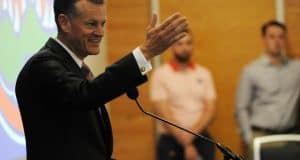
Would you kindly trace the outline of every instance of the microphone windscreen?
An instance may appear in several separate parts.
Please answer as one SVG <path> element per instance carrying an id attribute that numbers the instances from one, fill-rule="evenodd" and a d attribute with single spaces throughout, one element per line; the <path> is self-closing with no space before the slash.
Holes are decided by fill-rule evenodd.
<path id="1" fill-rule="evenodd" d="M 135 100 L 137 97 L 138 99 L 139 93 L 137 89 L 138 88 L 131 88 L 129 89 L 128 89 L 126 93 L 129 98 L 133 100 Z"/>

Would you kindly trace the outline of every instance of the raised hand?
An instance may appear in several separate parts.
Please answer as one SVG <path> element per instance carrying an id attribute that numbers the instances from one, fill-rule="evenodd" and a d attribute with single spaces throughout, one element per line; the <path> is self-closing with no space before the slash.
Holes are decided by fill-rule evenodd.
<path id="1" fill-rule="evenodd" d="M 157 26 L 157 16 L 155 13 L 153 16 L 150 25 L 148 26 L 146 38 L 145 42 L 141 45 L 140 46 L 141 50 L 145 56 L 148 60 L 155 56 L 160 54 L 170 47 L 173 44 L 178 40 L 182 38 L 188 33 L 186 33 L 188 26 L 187 18 L 183 17 L 180 13 L 176 13 L 166 19 L 163 23 Z"/>

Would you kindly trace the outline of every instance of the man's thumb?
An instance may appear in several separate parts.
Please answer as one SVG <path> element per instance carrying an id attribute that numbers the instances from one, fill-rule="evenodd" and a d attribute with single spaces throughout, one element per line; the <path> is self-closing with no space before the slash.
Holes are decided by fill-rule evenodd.
<path id="1" fill-rule="evenodd" d="M 158 18 L 156 13 L 155 12 L 152 16 L 151 21 L 148 27 L 148 30 L 155 28 L 156 24 L 157 24 L 157 20 Z"/>

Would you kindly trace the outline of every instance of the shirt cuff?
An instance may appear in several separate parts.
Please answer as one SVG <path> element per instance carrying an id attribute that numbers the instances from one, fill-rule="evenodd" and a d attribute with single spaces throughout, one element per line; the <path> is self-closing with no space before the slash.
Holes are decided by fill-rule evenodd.
<path id="1" fill-rule="evenodd" d="M 135 50 L 134 48 L 133 55 L 138 65 L 140 71 L 142 75 L 146 75 L 148 72 L 152 70 L 152 66 L 150 61 L 147 61 L 145 57 L 139 47 L 138 46 Z"/>

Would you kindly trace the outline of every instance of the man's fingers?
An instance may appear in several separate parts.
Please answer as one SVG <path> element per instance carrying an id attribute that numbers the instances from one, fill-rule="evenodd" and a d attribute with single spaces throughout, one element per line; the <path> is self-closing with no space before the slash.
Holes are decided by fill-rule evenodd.
<path id="1" fill-rule="evenodd" d="M 167 26 L 168 27 L 164 29 L 162 34 L 165 36 L 167 36 L 173 33 L 175 32 L 173 31 L 181 31 L 184 25 L 185 26 L 187 27 L 187 19 L 185 17 L 181 17 L 183 18 L 178 19 Z"/>
<path id="2" fill-rule="evenodd" d="M 175 28 L 172 28 L 172 30 L 168 30 L 164 31 L 164 33 L 162 34 L 167 43 L 173 43 L 174 40 L 172 39 L 176 39 L 177 42 L 177 39 L 178 41 L 177 36 L 183 34 L 181 33 L 186 33 L 188 29 L 188 25 L 187 21 L 183 21 L 183 22 L 178 24 Z"/>
<path id="3" fill-rule="evenodd" d="M 183 32 L 179 34 L 170 40 L 169 46 L 173 45 L 173 44 L 182 38 L 188 35 L 187 34 L 186 32 Z"/>
<path id="4" fill-rule="evenodd" d="M 156 33 L 160 33 L 163 37 L 167 36 L 174 30 L 182 23 L 187 23 L 187 21 L 186 17 L 181 16 L 179 13 L 176 13 L 174 14 L 165 20 L 162 24 L 155 28 L 154 21 L 157 21 L 157 16 L 153 17 L 153 19 L 150 26 L 152 26 L 153 27 L 148 27 L 148 33 L 152 34 Z"/>
<path id="5" fill-rule="evenodd" d="M 170 32 L 166 33 L 165 35 L 166 39 L 172 39 L 172 38 L 177 36 L 179 34 L 183 32 L 187 32 L 188 28 L 188 24 L 189 23 L 185 22 L 180 24 Z"/>
<path id="6" fill-rule="evenodd" d="M 180 13 L 176 13 L 166 19 L 158 28 L 159 29 L 164 29 L 165 28 L 175 20 L 179 18 L 180 17 L 181 17 Z"/>

